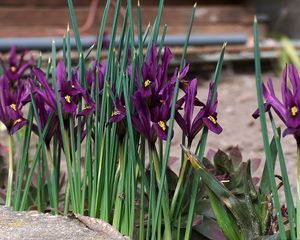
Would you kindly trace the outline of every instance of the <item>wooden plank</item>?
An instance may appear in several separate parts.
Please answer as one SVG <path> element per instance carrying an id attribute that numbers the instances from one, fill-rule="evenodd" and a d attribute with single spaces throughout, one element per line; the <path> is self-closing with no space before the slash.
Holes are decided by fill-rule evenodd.
<path id="1" fill-rule="evenodd" d="M 0 37 L 30 37 L 63 36 L 66 30 L 66 26 L 59 26 L 43 25 L 38 26 L 20 26 L 0 27 L 1 29 L 0 33 Z M 228 25 L 217 25 L 195 26 L 192 34 L 219 34 L 242 33 L 246 34 L 249 39 L 252 35 L 252 26 L 236 25 L 232 25 L 226 24 Z M 168 28 L 167 34 L 172 35 L 185 35 L 187 30 L 187 26 L 183 26 L 177 27 L 173 26 Z M 98 31 L 98 27 L 93 27 L 87 32 L 80 33 L 82 36 L 97 35 Z M 109 35 L 111 32 L 111 28 L 107 28 L 106 31 Z M 264 36 L 265 31 L 263 31 L 261 36 Z"/>
<path id="2" fill-rule="evenodd" d="M 67 8 L 55 8 L 55 9 L 47 7 L 28 7 L 16 8 L 9 7 L 5 8 L 0 8 L 0 26 L 21 25 L 33 25 L 44 24 L 61 25 L 65 24 L 68 19 L 69 13 Z M 230 6 L 232 7 L 198 7 L 195 16 L 195 25 L 201 24 L 222 23 L 235 23 L 252 24 L 254 12 L 252 8 L 238 7 Z M 165 7 L 165 9 L 162 18 L 162 24 L 173 25 L 187 24 L 189 20 L 192 8 L 190 7 Z M 157 7 L 142 7 L 143 24 L 148 24 L 149 22 L 153 23 L 157 12 Z M 84 21 L 88 15 L 89 7 L 76 8 L 76 14 L 79 22 Z M 108 24 L 112 24 L 113 14 L 113 9 L 111 8 L 108 20 Z M 99 20 L 103 10 L 102 6 L 98 11 L 98 18 Z M 136 9 L 134 9 L 134 16 L 136 16 Z"/>
<path id="3" fill-rule="evenodd" d="M 0 8 L 0 37 L 19 37 L 42 36 L 59 36 L 64 34 L 68 22 L 70 22 L 68 9 L 65 7 L 54 8 L 46 7 L 34 7 L 29 7 L 16 8 L 10 7 Z M 225 33 L 236 32 L 252 34 L 252 23 L 253 9 L 239 6 L 215 6 L 213 7 L 199 7 L 196 12 L 193 33 L 205 33 L 209 34 L 214 33 Z M 161 24 L 167 24 L 169 34 L 185 34 L 191 11 L 191 7 L 170 7 L 166 6 L 164 12 Z M 143 28 L 145 29 L 149 22 L 153 24 L 157 11 L 156 7 L 151 6 L 142 8 L 143 18 Z M 79 27 L 83 25 L 88 17 L 89 11 L 89 7 L 79 7 L 75 9 Z M 103 8 L 101 6 L 98 11 L 99 13 L 90 29 L 82 34 L 86 35 L 93 35 L 98 33 Z M 107 21 L 107 30 L 109 33 L 113 20 L 113 9 L 111 7 Z M 134 16 L 136 16 L 136 9 L 134 9 Z M 122 17 L 119 22 L 121 25 Z"/>

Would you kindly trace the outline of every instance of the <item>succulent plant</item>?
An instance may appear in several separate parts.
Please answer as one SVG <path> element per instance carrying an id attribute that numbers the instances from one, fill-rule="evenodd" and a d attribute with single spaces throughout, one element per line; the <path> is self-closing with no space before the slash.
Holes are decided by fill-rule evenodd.
<path id="1" fill-rule="evenodd" d="M 198 157 L 190 152 L 187 148 L 183 147 L 185 153 L 192 166 L 201 175 L 201 182 L 204 186 L 204 190 L 200 190 L 198 197 L 198 206 L 195 215 L 202 215 L 202 221 L 193 227 L 193 234 L 196 240 L 197 233 L 209 239 L 278 239 L 277 232 L 278 231 L 277 220 L 274 211 L 273 202 L 269 180 L 267 173 L 266 166 L 260 179 L 256 177 L 252 177 L 252 173 L 259 167 L 260 161 L 258 159 L 243 161 L 241 153 L 238 147 L 232 148 L 228 154 L 222 151 L 209 151 L 208 156 L 201 162 Z M 270 146 L 271 147 L 274 167 L 277 154 L 276 145 L 273 139 Z M 207 224 L 209 224 L 211 230 L 207 232 Z M 220 228 L 223 234 L 219 234 Z M 218 226 L 211 227 L 216 223 Z M 285 208 L 283 205 L 283 212 Z"/>

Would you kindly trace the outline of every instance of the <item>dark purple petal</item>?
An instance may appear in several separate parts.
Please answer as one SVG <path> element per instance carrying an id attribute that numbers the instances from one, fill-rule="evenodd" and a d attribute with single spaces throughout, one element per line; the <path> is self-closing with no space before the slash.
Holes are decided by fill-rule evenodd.
<path id="1" fill-rule="evenodd" d="M 189 64 L 185 64 L 179 76 L 180 79 L 184 79 L 185 78 L 187 73 L 188 73 L 190 65 Z"/>
<path id="2" fill-rule="evenodd" d="M 144 126 L 143 122 L 137 117 L 136 116 L 132 116 L 131 118 L 132 122 L 133 125 L 136 130 L 141 134 L 145 136 L 145 138 L 149 138 L 150 136 L 149 131 L 150 133 L 150 129 L 146 129 Z"/>
<path id="3" fill-rule="evenodd" d="M 68 81 L 67 80 L 67 76 L 66 69 L 64 62 L 61 60 L 60 60 L 57 65 L 56 68 L 56 75 L 58 86 L 58 90 L 62 90 L 63 86 L 62 86 L 64 82 Z"/>
<path id="4" fill-rule="evenodd" d="M 288 67 L 289 77 L 293 88 L 293 92 L 295 99 L 296 104 L 299 106 L 300 106 L 300 79 L 299 74 L 295 66 L 291 64 Z"/>
<path id="5" fill-rule="evenodd" d="M 21 65 L 17 71 L 17 74 L 19 78 L 23 75 L 25 71 L 33 65 L 33 59 L 31 59 L 25 64 Z"/>
<path id="6" fill-rule="evenodd" d="M 148 64 L 151 65 L 155 65 L 157 61 L 157 48 L 155 44 L 153 44 L 151 48 L 148 60 Z"/>
<path id="7" fill-rule="evenodd" d="M 186 99 L 184 110 L 184 118 L 186 122 L 187 126 L 188 129 L 192 128 L 191 127 L 194 108 L 195 97 L 197 93 L 197 79 L 194 79 L 190 82 L 189 86 Z"/>
<path id="8" fill-rule="evenodd" d="M 185 96 L 181 97 L 181 98 L 177 100 L 176 104 L 176 108 L 177 110 L 181 110 L 182 108 L 183 103 L 185 102 L 186 96 Z"/>
<path id="9" fill-rule="evenodd" d="M 290 128 L 295 128 L 295 129 L 300 127 L 300 112 L 298 111 L 297 110 L 296 115 L 293 116 L 292 114 L 292 110 L 290 109 L 288 109 L 287 112 L 286 121 L 286 125 Z"/>
<path id="10" fill-rule="evenodd" d="M 157 136 L 161 139 L 165 141 L 167 140 L 168 131 L 169 127 L 167 126 L 165 122 L 161 121 L 157 122 L 159 123 L 153 123 L 153 126 L 156 132 Z M 173 137 L 173 132 L 172 135 Z"/>
<path id="11" fill-rule="evenodd" d="M 282 97 L 284 104 L 285 108 L 293 107 L 295 104 L 291 90 L 287 87 L 287 67 L 285 67 L 283 71 L 282 82 Z"/>
<path id="12" fill-rule="evenodd" d="M 263 90 L 263 94 L 266 100 L 267 104 L 271 105 L 280 118 L 284 121 L 285 117 L 285 109 L 283 105 L 278 99 L 275 95 L 274 92 L 273 85 L 271 81 L 268 81 L 269 92 L 268 90 L 263 83 L 263 86 L 262 84 Z"/>
<path id="13" fill-rule="evenodd" d="M 211 116 L 207 118 L 203 118 L 203 121 L 205 125 L 206 125 L 209 130 L 217 134 L 220 134 L 221 133 L 223 129 L 221 127 L 216 121 L 215 119 L 211 119 L 212 116 Z"/>
<path id="14" fill-rule="evenodd" d="M 252 115 L 253 118 L 256 119 L 260 116 L 259 111 L 259 109 L 256 109 L 254 113 Z M 264 112 L 266 112 L 270 110 L 271 106 L 270 104 L 266 103 L 264 103 Z"/>
<path id="15" fill-rule="evenodd" d="M 109 120 L 110 123 L 114 122 L 118 122 L 122 120 L 126 117 L 126 114 L 124 114 L 118 111 L 114 111 L 116 112 L 113 112 L 111 118 Z"/>
<path id="16" fill-rule="evenodd" d="M 17 66 L 17 50 L 15 45 L 13 45 L 10 50 L 9 57 L 9 64 L 12 66 Z"/>
<path id="17" fill-rule="evenodd" d="M 184 119 L 179 113 L 177 110 L 175 114 L 175 119 L 177 123 L 185 134 L 186 134 L 187 136 L 188 132 L 185 120 Z"/>
<path id="18" fill-rule="evenodd" d="M 63 111 L 67 112 L 68 113 L 74 114 L 76 112 L 77 108 L 77 106 L 72 99 L 70 101 L 67 97 L 67 100 L 65 97 L 61 97 L 61 102 Z"/>
<path id="19" fill-rule="evenodd" d="M 23 118 L 18 118 L 20 119 L 17 119 L 14 121 L 12 126 L 9 131 L 9 134 L 12 135 L 24 126 L 28 124 L 28 121 Z"/>

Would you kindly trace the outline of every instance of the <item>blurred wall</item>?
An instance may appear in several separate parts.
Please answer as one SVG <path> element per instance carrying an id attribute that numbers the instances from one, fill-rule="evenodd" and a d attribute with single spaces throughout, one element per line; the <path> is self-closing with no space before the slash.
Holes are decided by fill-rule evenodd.
<path id="1" fill-rule="evenodd" d="M 268 30 L 275 33 L 286 35 L 291 38 L 300 38 L 300 0 L 255 0 L 255 5 L 257 14 L 265 15 L 267 19 Z"/>

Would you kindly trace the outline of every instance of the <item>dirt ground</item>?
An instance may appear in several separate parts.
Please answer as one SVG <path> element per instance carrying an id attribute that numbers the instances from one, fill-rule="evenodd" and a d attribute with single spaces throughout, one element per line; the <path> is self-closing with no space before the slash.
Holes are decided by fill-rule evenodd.
<path id="1" fill-rule="evenodd" d="M 218 121 L 224 130 L 220 135 L 216 135 L 210 132 L 207 145 L 206 152 L 210 149 L 216 150 L 218 149 L 227 150 L 234 146 L 239 146 L 242 152 L 244 161 L 255 158 L 262 158 L 261 168 L 253 175 L 260 176 L 263 168 L 265 157 L 262 136 L 260 129 L 260 121 L 252 118 L 252 114 L 257 107 L 255 79 L 254 75 L 242 73 L 238 74 L 229 70 L 222 73 L 218 92 L 219 96 L 218 115 Z M 289 178 L 294 196 L 296 192 L 296 145 L 293 136 L 286 136 L 282 141 L 283 150 L 285 154 L 285 159 L 288 171 Z M 280 87 L 281 83 L 280 77 L 271 72 L 269 73 L 264 73 L 262 77 L 263 81 L 267 81 L 270 76 L 273 80 L 275 89 L 280 99 L 281 99 Z M 204 101 L 207 96 L 209 81 L 200 78 L 197 96 Z M 180 134 L 175 134 L 174 145 L 172 149 L 171 156 L 175 157 L 179 155 L 180 149 L 179 144 L 181 140 Z M 284 126 L 280 120 L 276 117 L 276 122 L 283 130 Z M 276 170 L 276 174 L 281 175 L 278 161 L 277 160 Z M 270 139 L 273 136 L 271 126 L 268 126 Z M 176 131 L 180 129 L 176 126 Z M 283 196 L 283 187 L 281 193 Z"/>

